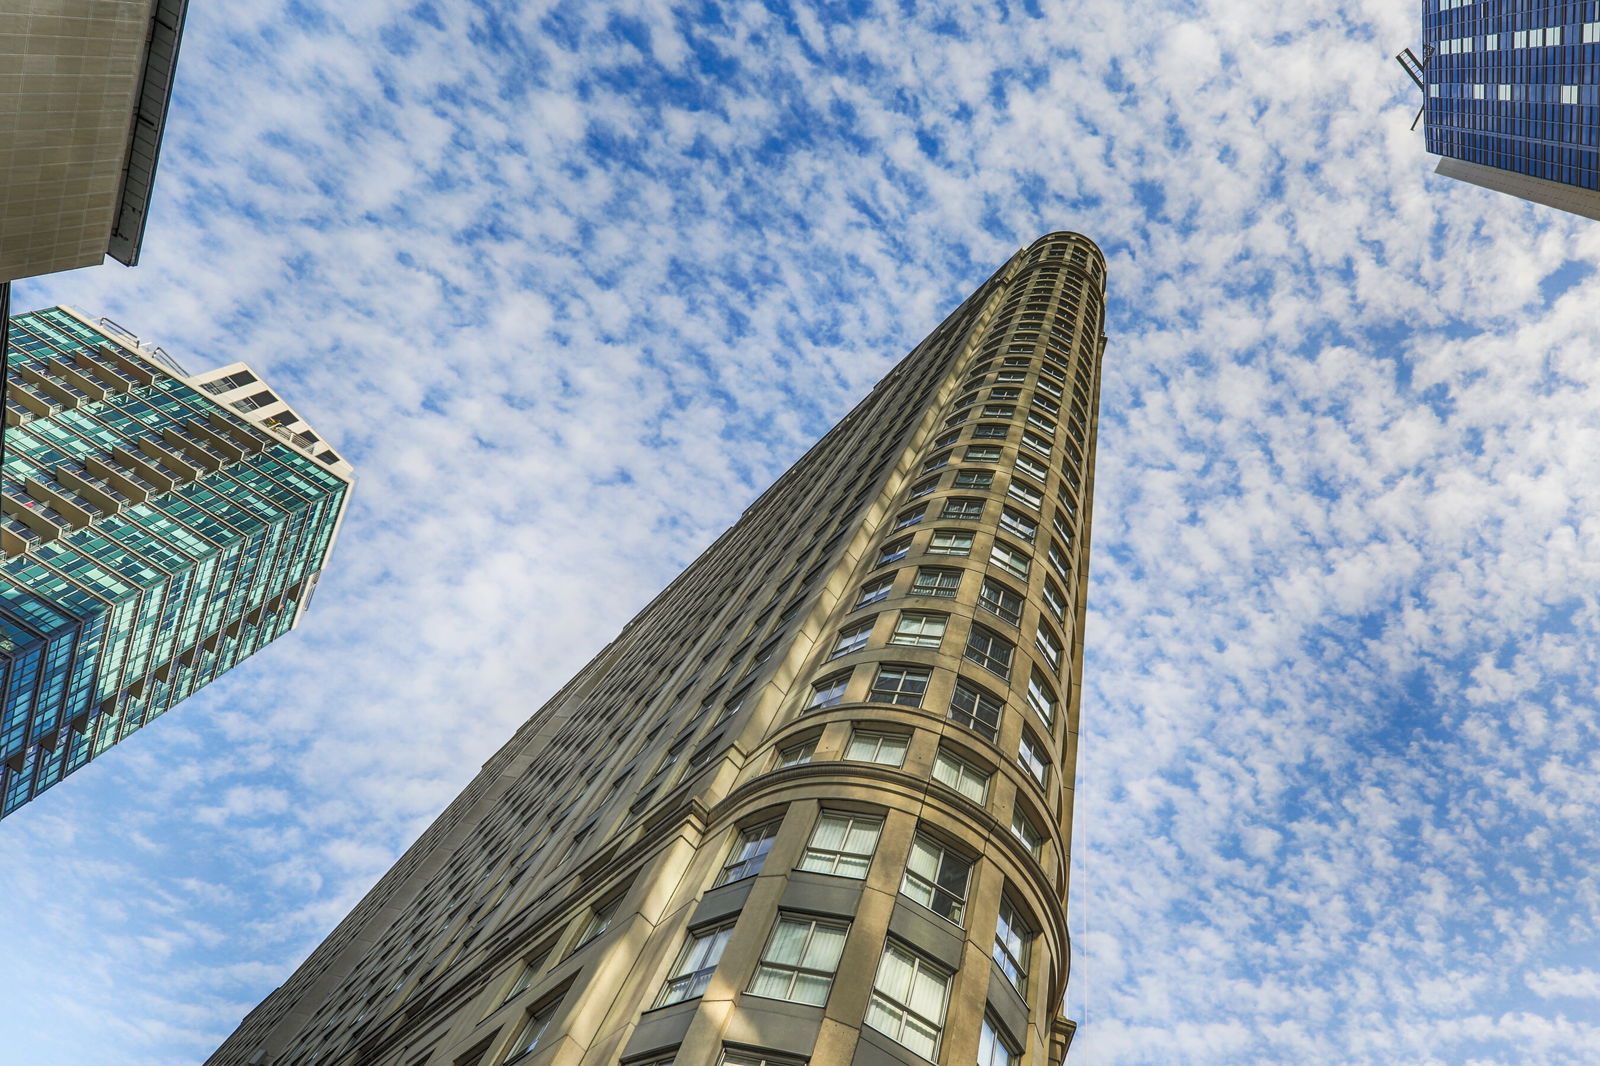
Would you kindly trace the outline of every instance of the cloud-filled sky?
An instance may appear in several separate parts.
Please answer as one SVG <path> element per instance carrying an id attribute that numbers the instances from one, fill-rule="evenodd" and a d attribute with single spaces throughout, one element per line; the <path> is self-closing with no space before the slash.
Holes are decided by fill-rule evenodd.
<path id="1" fill-rule="evenodd" d="M 1420 35 L 1415 5 L 1123 2 L 922 3 L 396 2 L 192 4 L 143 260 L 19 283 L 18 309 L 62 303 L 114 318 L 197 369 L 247 359 L 357 465 L 361 481 L 332 564 L 300 629 L 0 824 L 0 1058 L 26 1066 L 196 1064 L 298 963 L 510 732 L 1008 254 L 1051 228 L 1086 232 L 1106 250 L 1110 280 L 1071 913 L 1078 1065 L 1589 1066 L 1600 1043 L 1600 604 L 1599 225 L 1437 177 L 1409 123 L 1420 101 L 1391 56 Z"/>

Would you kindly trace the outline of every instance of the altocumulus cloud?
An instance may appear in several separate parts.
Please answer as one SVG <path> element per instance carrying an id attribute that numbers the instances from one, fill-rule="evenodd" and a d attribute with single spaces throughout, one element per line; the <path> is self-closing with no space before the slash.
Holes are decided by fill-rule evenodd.
<path id="1" fill-rule="evenodd" d="M 1414 37 L 1413 10 L 1372 0 L 1310 11 L 1268 3 L 806 4 L 235 2 L 193 8 L 144 266 L 84 271 L 20 286 L 22 305 L 66 302 L 122 320 L 195 364 L 250 359 L 358 463 L 362 482 L 333 565 L 303 628 L 0 827 L 6 966 L 0 1029 L 11 1062 L 154 1065 L 197 1062 L 324 934 L 499 742 L 998 262 L 1041 231 L 1075 227 L 1101 242 L 1112 264 L 1072 909 L 1077 1058 L 1086 1064 L 1566 1064 L 1592 1061 L 1596 985 L 1597 705 L 1599 551 L 1597 227 L 1429 176 L 1393 52 Z"/>

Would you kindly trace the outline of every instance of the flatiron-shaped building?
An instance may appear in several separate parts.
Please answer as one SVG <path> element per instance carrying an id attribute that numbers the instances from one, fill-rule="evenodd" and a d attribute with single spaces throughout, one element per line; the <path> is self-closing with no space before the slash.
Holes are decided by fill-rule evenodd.
<path id="1" fill-rule="evenodd" d="M 1100 251 L 1081 235 L 1055 232 L 1014 255 L 525 725 L 296 972 L 249 1015 L 209 1061 L 218 1066 L 626 1066 L 1061 1063 L 1074 1028 L 1060 1013 L 1070 957 L 1065 916 L 1105 278 Z"/>
<path id="2" fill-rule="evenodd" d="M 352 469 L 245 366 L 237 363 L 195 376 L 113 324 L 60 307 L 14 317 L 9 330 L 0 521 L 0 816 L 11 813 L 292 627 L 312 594 L 345 506 Z"/>

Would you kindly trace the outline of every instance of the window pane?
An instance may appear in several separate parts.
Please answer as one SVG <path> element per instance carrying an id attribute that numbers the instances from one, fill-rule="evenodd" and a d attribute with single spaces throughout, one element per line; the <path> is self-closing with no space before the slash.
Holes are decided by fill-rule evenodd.
<path id="1" fill-rule="evenodd" d="M 939 647 L 947 626 L 948 617 L 944 615 L 913 612 L 903 612 L 889 641 L 894 644 L 927 647 Z"/>

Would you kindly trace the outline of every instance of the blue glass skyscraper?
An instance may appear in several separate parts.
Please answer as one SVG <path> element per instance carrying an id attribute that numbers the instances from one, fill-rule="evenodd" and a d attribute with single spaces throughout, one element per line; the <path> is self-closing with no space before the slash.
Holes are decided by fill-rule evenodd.
<path id="1" fill-rule="evenodd" d="M 1595 0 L 1423 0 L 1424 44 L 1433 50 L 1424 68 L 1426 150 L 1442 156 L 1437 173 L 1600 220 L 1600 3 Z"/>
<path id="2" fill-rule="evenodd" d="M 309 599 L 332 544 L 349 492 L 352 469 L 241 363 L 192 376 L 104 319 L 97 323 L 63 307 L 14 317 L 8 345 L 3 464 L 0 470 L 0 817 L 19 807 L 291 628 Z"/>

